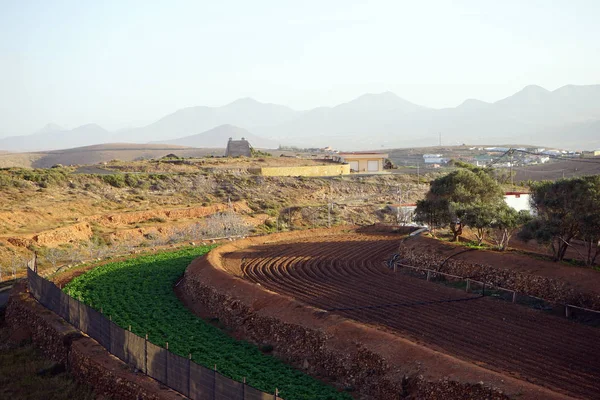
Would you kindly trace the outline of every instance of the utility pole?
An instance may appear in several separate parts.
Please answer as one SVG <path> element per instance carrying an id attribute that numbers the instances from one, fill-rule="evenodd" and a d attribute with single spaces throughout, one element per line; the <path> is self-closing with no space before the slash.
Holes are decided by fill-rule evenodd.
<path id="1" fill-rule="evenodd" d="M 332 190 L 331 181 L 329 187 L 329 191 L 328 208 L 328 228 L 332 227 L 331 226 L 331 217 L 332 199 Z"/>
<path id="2" fill-rule="evenodd" d="M 442 135 L 440 131 L 439 133 L 439 147 L 443 146 L 442 145 Z"/>
<path id="3" fill-rule="evenodd" d="M 511 153 L 510 156 L 510 168 L 511 186 L 515 187 L 514 186 L 513 169 L 513 153 Z"/>

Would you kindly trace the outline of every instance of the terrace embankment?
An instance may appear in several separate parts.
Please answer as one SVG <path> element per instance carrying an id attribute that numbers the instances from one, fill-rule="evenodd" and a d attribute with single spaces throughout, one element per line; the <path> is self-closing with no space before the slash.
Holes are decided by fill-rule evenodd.
<path id="1" fill-rule="evenodd" d="M 246 239 L 227 244 L 212 251 L 205 257 L 195 260 L 186 271 L 179 294 L 188 306 L 201 315 L 212 315 L 236 334 L 256 343 L 272 345 L 276 355 L 291 364 L 346 390 L 354 390 L 357 397 L 379 399 L 459 399 L 472 398 L 505 399 L 516 397 L 523 399 L 564 399 L 568 397 L 505 374 L 498 373 L 444 353 L 439 346 L 428 347 L 381 324 L 364 324 L 327 311 L 306 301 L 301 302 L 292 297 L 292 290 L 285 294 L 276 293 L 277 280 L 276 272 L 285 268 L 286 261 L 275 254 L 263 258 L 278 262 L 264 264 L 273 274 L 265 278 L 264 284 L 249 282 L 244 267 L 263 255 L 259 254 L 274 245 L 279 252 L 295 248 L 296 242 L 314 238 L 319 239 L 313 248 L 316 252 L 326 241 L 331 246 L 346 243 L 348 248 L 365 241 L 384 242 L 380 256 L 385 257 L 396 251 L 401 236 L 374 232 L 359 234 L 348 228 L 287 233 Z M 294 260 L 312 258 L 310 253 L 292 256 Z M 322 254 L 312 257 L 321 260 Z"/>
<path id="2" fill-rule="evenodd" d="M 447 273 L 470 278 L 522 293 L 535 296 L 559 303 L 565 303 L 600 311 L 600 273 L 590 268 L 578 267 L 555 262 L 514 251 L 501 252 L 488 250 L 467 251 L 464 247 L 427 237 L 418 236 L 405 240 L 399 248 L 399 253 L 405 264 L 437 270 Z"/>
<path id="3" fill-rule="evenodd" d="M 156 381 L 142 374 L 132 371 L 130 367 L 112 355 L 94 340 L 84 335 L 57 315 L 42 306 L 33 299 L 27 291 L 26 284 L 22 282 L 15 285 L 12 290 L 6 310 L 6 322 L 13 332 L 13 337 L 20 340 L 30 338 L 35 346 L 41 349 L 47 357 L 66 366 L 71 373 L 76 379 L 93 387 L 95 393 L 114 399 L 129 400 L 134 399 L 169 400 L 183 399 L 183 397 L 171 390 L 167 389 Z"/>

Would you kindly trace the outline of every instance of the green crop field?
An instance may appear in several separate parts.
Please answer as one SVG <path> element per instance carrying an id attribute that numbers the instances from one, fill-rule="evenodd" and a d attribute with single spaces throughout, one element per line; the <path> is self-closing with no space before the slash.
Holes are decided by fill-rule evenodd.
<path id="1" fill-rule="evenodd" d="M 207 253 L 212 247 L 195 247 L 181 250 L 140 257 L 108 264 L 92 270 L 76 278 L 64 288 L 67 293 L 111 317 L 114 322 L 124 328 L 131 326 L 133 332 L 140 336 L 149 335 L 149 340 L 156 345 L 164 346 L 168 341 L 170 351 L 185 357 L 191 353 L 193 361 L 210 368 L 216 364 L 219 372 L 240 382 L 245 376 L 248 384 L 266 392 L 274 393 L 276 386 L 281 396 L 287 400 L 298 399 L 350 399 L 349 394 L 341 392 L 285 364 L 273 356 L 264 354 L 255 346 L 247 342 L 235 340 L 217 328 L 191 313 L 177 298 L 172 288 L 192 260 Z"/>

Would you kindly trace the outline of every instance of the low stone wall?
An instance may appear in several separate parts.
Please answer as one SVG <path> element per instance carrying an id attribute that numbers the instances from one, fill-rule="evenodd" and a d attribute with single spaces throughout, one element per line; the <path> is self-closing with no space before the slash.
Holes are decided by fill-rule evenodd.
<path id="1" fill-rule="evenodd" d="M 133 372 L 129 366 L 110 354 L 94 340 L 84 335 L 57 315 L 41 305 L 31 297 L 27 291 L 26 284 L 22 281 L 13 287 L 7 306 L 5 318 L 8 325 L 12 330 L 20 332 L 30 337 L 35 346 L 41 349 L 46 357 L 67 366 L 67 368 L 76 379 L 89 385 L 93 388 L 96 394 L 109 396 L 114 399 L 128 400 L 133 399 L 173 400 L 185 398 L 174 391 L 165 388 L 157 382 L 143 374 Z"/>
<path id="2" fill-rule="evenodd" d="M 231 263 L 240 262 L 244 251 L 251 251 L 250 246 L 296 238 L 299 233 L 292 233 L 240 240 L 214 249 L 205 257 L 195 260 L 188 268 L 180 285 L 185 302 L 198 312 L 208 313 L 246 339 L 256 343 L 272 345 L 276 356 L 310 374 L 324 379 L 338 387 L 353 390 L 359 399 L 463 399 L 467 398 L 508 399 L 517 396 L 521 399 L 562 399 L 566 398 L 542 388 L 490 371 L 419 345 L 396 335 L 366 326 L 300 303 L 292 299 L 267 290 L 233 275 L 236 269 Z M 333 233 L 327 230 L 314 230 L 302 233 L 306 235 L 325 235 Z M 237 251 L 242 252 L 224 261 L 223 255 Z"/>
<path id="3" fill-rule="evenodd" d="M 428 250 L 420 252 L 418 245 L 412 246 L 410 239 L 405 243 L 399 246 L 399 253 L 402 263 L 416 267 L 430 269 L 454 275 L 470 278 L 524 294 L 542 298 L 549 301 L 564 304 L 568 304 L 600 311 L 600 295 L 589 293 L 583 293 L 565 282 L 529 273 L 525 273 L 505 268 L 500 268 L 485 264 L 473 263 L 459 259 L 460 255 L 455 259 L 448 259 L 448 255 L 437 254 Z M 457 248 L 456 253 L 462 250 Z"/>

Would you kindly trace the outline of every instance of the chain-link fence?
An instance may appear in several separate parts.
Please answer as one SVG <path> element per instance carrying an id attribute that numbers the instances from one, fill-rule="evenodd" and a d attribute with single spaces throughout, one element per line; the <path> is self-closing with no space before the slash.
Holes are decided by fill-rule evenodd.
<path id="1" fill-rule="evenodd" d="M 541 310 L 554 315 L 561 315 L 578 322 L 593 326 L 600 327 L 600 311 L 593 310 L 568 304 L 563 304 L 549 301 L 545 299 L 511 290 L 473 279 L 441 272 L 436 270 L 412 266 L 400 263 L 397 256 L 388 261 L 388 267 L 395 272 L 463 290 L 469 293 L 478 294 L 482 296 L 487 296 Z"/>
<path id="2" fill-rule="evenodd" d="M 191 399 L 206 400 L 212 399 L 237 400 L 282 400 L 278 395 L 265 393 L 242 382 L 235 381 L 218 373 L 216 367 L 209 369 L 193 362 L 190 355 L 186 358 L 169 352 L 167 348 L 162 348 L 149 342 L 148 337 L 142 338 L 120 327 L 97 311 L 65 293 L 50 281 L 42 278 L 34 270 L 27 268 L 29 291 L 40 304 L 49 309 L 92 338 L 114 355 L 124 362 Z"/>

